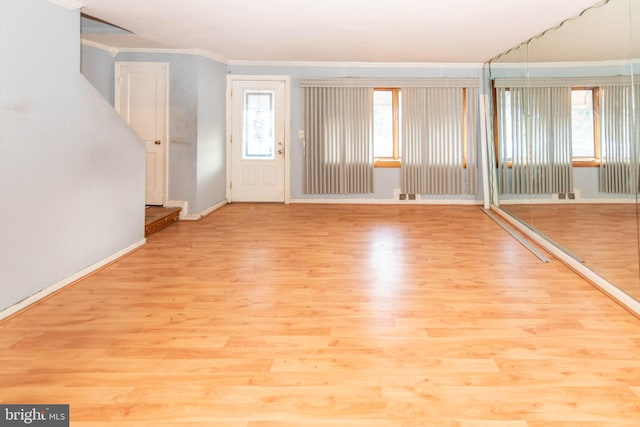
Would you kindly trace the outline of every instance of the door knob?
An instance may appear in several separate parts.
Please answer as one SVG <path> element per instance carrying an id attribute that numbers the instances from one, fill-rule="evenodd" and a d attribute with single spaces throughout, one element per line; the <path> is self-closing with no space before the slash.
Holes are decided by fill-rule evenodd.
<path id="1" fill-rule="evenodd" d="M 155 143 L 155 145 L 161 145 L 161 141 L 160 140 L 156 140 Z"/>

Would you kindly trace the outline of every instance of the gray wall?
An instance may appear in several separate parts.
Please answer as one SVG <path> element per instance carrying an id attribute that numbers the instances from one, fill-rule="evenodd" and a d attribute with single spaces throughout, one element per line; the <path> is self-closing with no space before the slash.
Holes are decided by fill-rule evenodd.
<path id="1" fill-rule="evenodd" d="M 400 188 L 400 169 L 376 168 L 374 172 L 374 193 L 359 195 L 315 195 L 304 194 L 303 153 L 302 141 L 298 136 L 298 131 L 303 129 L 302 98 L 302 90 L 300 86 L 300 78 L 361 77 L 400 78 L 428 78 L 437 77 L 460 78 L 481 78 L 481 71 L 480 67 L 461 67 L 441 66 L 437 65 L 420 67 L 326 67 L 304 67 L 238 66 L 230 65 L 229 74 L 246 75 L 283 75 L 291 77 L 291 144 L 289 151 L 291 158 L 291 199 L 372 199 L 389 200 L 393 199 L 393 191 Z M 422 195 L 422 199 L 433 199 L 437 200 L 478 202 L 482 200 L 481 167 L 478 163 L 478 193 L 474 195 L 438 195 L 434 196 Z M 478 147 L 480 142 L 478 129 Z"/>
<path id="2" fill-rule="evenodd" d="M 196 163 L 197 167 L 197 189 L 195 211 L 201 212 L 226 199 L 226 152 L 225 148 L 226 132 L 226 80 L 227 66 L 202 57 L 197 57 L 198 67 L 198 76 L 197 155 Z"/>
<path id="3" fill-rule="evenodd" d="M 80 14 L 78 10 L 68 10 L 41 0 L 0 0 L 0 147 L 0 237 L 0 309 L 6 308 L 43 289 L 60 282 L 144 239 L 144 180 L 145 146 L 80 72 Z"/>
<path id="4" fill-rule="evenodd" d="M 82 45 L 81 48 L 81 72 L 110 104 L 114 105 L 114 60 L 111 54 L 104 50 Z"/>
<path id="5" fill-rule="evenodd" d="M 184 54 L 121 52 L 114 59 L 107 51 L 83 45 L 82 70 L 86 76 L 113 106 L 113 69 L 116 61 L 131 62 L 169 62 L 169 145 L 168 174 L 169 200 L 187 201 L 189 214 L 197 214 L 226 199 L 226 153 L 225 148 L 226 126 L 226 65 L 200 56 Z"/>

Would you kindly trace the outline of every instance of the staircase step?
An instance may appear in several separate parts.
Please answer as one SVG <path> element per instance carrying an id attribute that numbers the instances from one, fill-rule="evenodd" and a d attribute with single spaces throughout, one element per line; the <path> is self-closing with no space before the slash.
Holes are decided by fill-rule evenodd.
<path id="1" fill-rule="evenodd" d="M 178 221 L 179 221 L 179 215 L 181 208 L 158 207 L 150 206 L 145 209 L 145 237 L 146 237 L 163 229 Z"/>

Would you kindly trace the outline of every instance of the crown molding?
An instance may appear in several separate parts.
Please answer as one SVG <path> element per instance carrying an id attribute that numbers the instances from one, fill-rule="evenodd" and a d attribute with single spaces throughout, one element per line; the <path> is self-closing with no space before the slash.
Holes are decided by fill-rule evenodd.
<path id="1" fill-rule="evenodd" d="M 162 54 L 178 54 L 199 56 L 205 58 L 210 59 L 225 65 L 229 64 L 227 58 L 204 49 L 180 49 L 158 48 L 117 48 L 120 53 L 130 52 L 128 53 L 139 53 Z"/>
<path id="2" fill-rule="evenodd" d="M 263 61 L 241 60 L 229 60 L 227 65 L 234 66 L 250 66 L 273 67 L 321 67 L 332 68 L 339 67 L 362 68 L 403 68 L 414 69 L 419 68 L 460 69 L 482 69 L 483 63 L 432 63 L 426 62 L 422 63 L 418 62 L 349 62 L 327 61 Z"/>
<path id="3" fill-rule="evenodd" d="M 345 78 L 322 78 L 300 79 L 300 85 L 302 88 L 309 87 L 348 87 L 383 88 L 387 87 L 391 88 L 422 87 L 465 87 L 467 88 L 478 87 L 479 83 L 479 78 L 449 78 L 445 77 L 427 78 L 362 78 L 349 77 Z"/>
<path id="4" fill-rule="evenodd" d="M 80 42 L 84 45 L 107 51 L 114 57 L 118 54 L 127 52 L 132 53 L 166 54 L 178 54 L 200 56 L 227 65 L 228 61 L 226 57 L 214 53 L 204 49 L 178 49 L 156 48 L 119 48 L 106 45 L 82 38 Z"/>
<path id="5" fill-rule="evenodd" d="M 485 64 L 481 63 L 438 63 L 428 62 L 420 63 L 410 62 L 406 63 L 402 62 L 352 62 L 322 61 L 262 61 L 240 60 L 231 60 L 221 55 L 205 49 L 196 48 L 190 49 L 148 48 L 127 48 L 108 46 L 82 38 L 81 40 L 82 44 L 104 50 L 110 52 L 114 57 L 119 53 L 129 52 L 134 53 L 169 54 L 180 54 L 200 56 L 230 66 L 273 67 L 305 67 L 309 68 L 316 67 L 333 68 L 340 67 L 359 68 L 434 69 L 468 69 L 478 70 L 482 69 Z"/>
<path id="6" fill-rule="evenodd" d="M 210 51 L 205 49 L 195 48 L 196 49 L 191 49 L 181 50 L 185 53 L 199 56 L 216 61 L 217 62 L 227 65 L 229 64 L 229 60 L 225 56 Z M 180 51 L 180 49 L 177 50 Z"/>
<path id="7" fill-rule="evenodd" d="M 90 40 L 82 39 L 81 40 L 81 44 L 103 50 L 108 52 L 112 55 L 111 56 L 115 58 L 120 51 L 119 49 L 98 43 Z"/>
<path id="8" fill-rule="evenodd" d="M 582 68 L 605 67 L 619 67 L 640 64 L 640 58 L 632 58 L 634 59 L 618 60 L 590 61 L 572 61 L 550 62 L 491 62 L 485 63 L 492 68 L 499 69 L 533 69 L 556 68 Z"/>
<path id="9" fill-rule="evenodd" d="M 75 10 L 80 9 L 85 7 L 86 5 L 81 2 L 77 0 L 46 0 L 49 1 L 49 2 L 65 8 L 68 9 Z"/>
<path id="10" fill-rule="evenodd" d="M 502 88 L 541 87 L 545 88 L 552 87 L 563 87 L 567 88 L 576 87 L 627 86 L 631 85 L 638 80 L 639 76 L 629 75 L 616 75 L 614 76 L 600 76 L 578 77 L 553 77 L 495 78 L 494 80 L 496 88 Z"/>

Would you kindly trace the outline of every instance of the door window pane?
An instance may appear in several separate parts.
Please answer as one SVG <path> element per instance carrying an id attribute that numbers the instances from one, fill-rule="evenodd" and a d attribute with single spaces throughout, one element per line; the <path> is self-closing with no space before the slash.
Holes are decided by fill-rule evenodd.
<path id="1" fill-rule="evenodd" d="M 275 112 L 274 103 L 275 95 L 274 91 L 245 91 L 244 97 L 243 148 L 243 159 L 274 159 L 275 145 Z"/>

